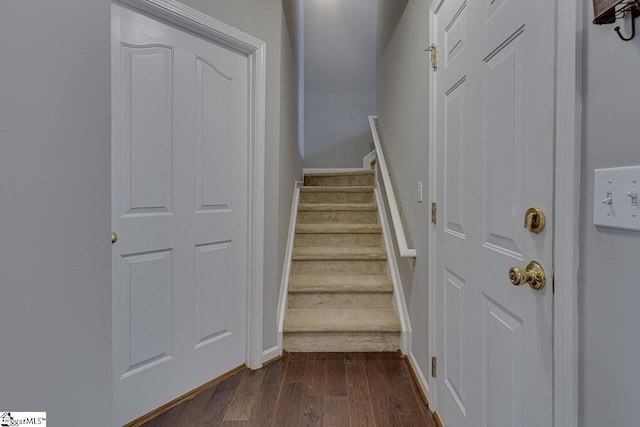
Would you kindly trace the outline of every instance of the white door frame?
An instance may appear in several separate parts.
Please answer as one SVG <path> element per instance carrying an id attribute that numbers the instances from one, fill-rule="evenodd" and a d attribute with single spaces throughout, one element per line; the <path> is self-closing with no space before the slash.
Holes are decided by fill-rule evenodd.
<path id="1" fill-rule="evenodd" d="M 247 56 L 249 67 L 249 118 L 248 122 L 249 148 L 248 237 L 246 244 L 248 249 L 248 262 L 247 266 L 248 288 L 246 305 L 247 320 L 245 364 L 253 370 L 262 367 L 263 293 L 264 218 L 265 129 L 265 108 L 266 70 L 265 65 L 266 43 L 256 38 L 204 14 L 173 0 L 115 0 L 119 3 L 140 11 L 149 16 L 174 25 Z"/>
<path id="2" fill-rule="evenodd" d="M 553 427 L 578 427 L 578 319 L 577 302 L 578 298 L 579 232 L 580 161 L 582 107 L 581 89 L 582 39 L 582 2 L 578 0 L 557 0 L 556 30 L 555 117 L 555 139 L 554 220 L 554 244 L 553 353 L 554 372 L 553 377 Z M 433 264 L 435 249 L 435 225 L 431 225 L 428 240 L 430 269 L 429 274 L 429 354 L 436 355 L 435 302 L 435 271 Z M 430 200 L 435 200 L 436 181 L 435 168 L 436 138 L 435 127 L 430 125 L 429 136 Z M 436 73 L 429 71 L 429 117 L 432 124 L 436 117 L 436 103 L 434 87 L 436 82 Z M 435 24 L 435 13 L 445 0 L 435 0 L 430 7 L 430 43 L 436 41 Z M 430 394 L 432 410 L 438 410 L 438 398 L 434 383 L 430 380 Z"/>

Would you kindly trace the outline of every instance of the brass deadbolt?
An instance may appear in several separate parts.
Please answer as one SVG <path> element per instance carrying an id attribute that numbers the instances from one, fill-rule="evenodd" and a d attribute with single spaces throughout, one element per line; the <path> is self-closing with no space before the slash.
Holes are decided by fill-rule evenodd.
<path id="1" fill-rule="evenodd" d="M 524 227 L 531 232 L 535 233 L 539 233 L 543 230 L 545 226 L 546 220 L 544 213 L 540 208 L 532 207 L 527 210 L 525 214 Z"/>

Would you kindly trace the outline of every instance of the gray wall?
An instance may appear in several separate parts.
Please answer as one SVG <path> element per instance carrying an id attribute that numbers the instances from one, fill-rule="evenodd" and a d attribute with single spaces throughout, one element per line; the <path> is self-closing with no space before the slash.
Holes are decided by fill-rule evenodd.
<path id="1" fill-rule="evenodd" d="M 607 425 L 625 427 L 638 425 L 637 407 L 640 400 L 640 335 L 637 330 L 640 323 L 640 275 L 638 267 L 640 260 L 640 233 L 594 227 L 592 214 L 593 192 L 593 172 L 594 168 L 640 165 L 640 86 L 636 80 L 640 69 L 640 37 L 628 42 L 621 41 L 613 30 L 614 25 L 598 26 L 591 24 L 593 11 L 590 2 L 585 7 L 584 25 L 583 98 L 583 116 L 581 240 L 581 273 L 579 306 L 580 344 L 580 372 L 579 426 L 592 427 Z"/>
<path id="2" fill-rule="evenodd" d="M 423 373 L 429 373 L 430 356 L 428 350 L 428 249 L 427 245 L 430 213 L 428 196 L 428 57 L 424 51 L 428 43 L 429 0 L 379 0 L 378 40 L 379 52 L 377 95 L 378 115 L 381 141 L 387 165 L 392 171 L 391 176 L 398 204 L 403 207 L 402 219 L 409 246 L 417 250 L 417 258 L 415 266 L 405 259 L 400 258 L 396 247 L 396 253 L 413 330 L 413 352 Z M 423 182 L 424 203 L 418 203 L 417 192 L 418 180 Z"/>
<path id="3" fill-rule="evenodd" d="M 292 60 L 290 42 L 282 39 L 286 31 L 281 0 L 182 0 L 183 3 L 217 19 L 252 35 L 266 42 L 267 46 L 266 63 L 267 82 L 266 95 L 266 162 L 265 185 L 265 228 L 263 349 L 269 349 L 277 344 L 277 327 L 276 318 L 277 304 L 284 254 L 282 242 L 287 237 L 289 216 L 295 178 L 301 173 L 300 160 L 288 150 L 297 143 L 295 136 L 297 125 L 295 116 L 291 116 L 291 91 L 295 90 L 295 81 L 282 80 L 282 73 L 291 74 Z"/>
<path id="4" fill-rule="evenodd" d="M 362 157 L 372 150 L 372 141 L 366 117 L 376 111 L 376 4 L 370 0 L 305 0 L 304 5 L 304 166 L 310 168 L 361 167 Z"/>
<path id="5" fill-rule="evenodd" d="M 51 426 L 74 426 L 84 424 L 112 426 L 112 408 L 110 192 L 110 3 L 106 0 L 5 0 L 0 3 L 0 169 L 0 340 L 0 405 L 4 411 L 46 411 Z"/>

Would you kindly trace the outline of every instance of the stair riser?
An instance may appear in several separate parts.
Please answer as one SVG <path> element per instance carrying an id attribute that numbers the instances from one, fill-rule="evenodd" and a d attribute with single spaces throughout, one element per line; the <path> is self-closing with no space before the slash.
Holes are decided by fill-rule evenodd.
<path id="1" fill-rule="evenodd" d="M 367 175 L 343 176 L 306 176 L 304 182 L 306 186 L 374 186 L 375 182 L 373 174 Z"/>
<path id="2" fill-rule="evenodd" d="M 291 274 L 371 274 L 375 275 L 380 274 L 386 274 L 387 261 L 381 260 L 374 260 L 370 261 L 366 260 L 325 260 L 321 261 L 315 260 L 307 260 L 303 261 L 293 261 Z"/>
<path id="3" fill-rule="evenodd" d="M 320 224 L 324 223 L 329 224 L 359 223 L 374 224 L 378 222 L 378 213 L 375 211 L 299 211 L 297 218 L 299 224 Z"/>
<path id="4" fill-rule="evenodd" d="M 328 293 L 312 293 L 306 292 L 304 293 L 289 293 L 288 298 L 288 308 L 294 309 L 335 308 L 355 309 L 360 308 L 392 308 L 392 293 L 367 293 L 363 292 L 355 293 L 346 293 L 342 292 Z"/>
<path id="5" fill-rule="evenodd" d="M 314 192 L 304 193 L 304 192 L 300 194 L 300 203 L 374 203 L 373 192 L 359 193 L 355 192 L 335 193 L 322 193 Z"/>
<path id="6" fill-rule="evenodd" d="M 381 247 L 383 242 L 381 234 L 368 234 L 351 233 L 347 234 L 295 234 L 294 246 L 305 247 L 311 247 L 315 246 L 322 247 L 334 247 L 338 246 L 361 247 Z"/>
<path id="7" fill-rule="evenodd" d="M 293 293 L 308 292 L 313 292 L 317 293 L 326 292 L 338 292 L 393 293 L 393 285 L 386 275 L 344 275 L 330 274 L 328 275 L 291 275 L 289 282 L 289 292 Z"/>
<path id="8" fill-rule="evenodd" d="M 285 333 L 283 337 L 283 346 L 286 351 L 291 352 L 371 352 L 396 351 L 400 349 L 400 332 L 333 332 L 329 333 L 323 332 L 305 332 L 303 333 Z"/>

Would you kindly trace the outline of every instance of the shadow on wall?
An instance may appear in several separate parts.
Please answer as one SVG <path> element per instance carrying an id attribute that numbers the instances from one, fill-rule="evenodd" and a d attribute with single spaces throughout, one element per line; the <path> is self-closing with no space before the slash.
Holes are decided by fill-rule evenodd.
<path id="1" fill-rule="evenodd" d="M 408 3 L 408 0 L 378 0 L 377 27 L 377 51 L 376 53 L 377 63 L 379 63 L 381 58 L 388 46 L 392 38 L 394 32 L 403 14 Z"/>
<path id="2" fill-rule="evenodd" d="M 362 158 L 372 151 L 373 141 L 370 131 L 365 131 L 346 140 L 340 141 L 333 144 L 324 146 L 322 150 L 311 154 L 306 153 L 305 164 L 305 168 L 321 168 L 325 167 L 338 168 L 347 168 L 360 167 Z M 352 159 L 360 159 L 359 165 L 354 166 Z M 339 157 L 336 157 L 336 153 L 339 153 Z"/>

